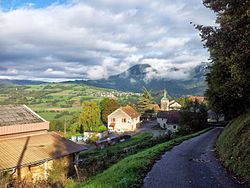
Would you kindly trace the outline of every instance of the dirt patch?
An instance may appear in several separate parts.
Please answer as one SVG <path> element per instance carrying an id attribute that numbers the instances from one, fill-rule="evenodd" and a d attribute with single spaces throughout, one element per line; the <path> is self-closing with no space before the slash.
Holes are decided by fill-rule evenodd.
<path id="1" fill-rule="evenodd" d="M 68 109 L 66 108 L 47 108 L 47 110 L 52 111 L 64 111 Z"/>

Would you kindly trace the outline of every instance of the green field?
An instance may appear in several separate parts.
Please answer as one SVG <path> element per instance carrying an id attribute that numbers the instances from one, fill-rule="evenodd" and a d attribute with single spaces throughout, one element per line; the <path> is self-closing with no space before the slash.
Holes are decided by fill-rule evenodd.
<path id="1" fill-rule="evenodd" d="M 48 121 L 55 120 L 65 120 L 70 121 L 74 115 L 78 115 L 82 109 L 81 105 L 83 101 L 88 100 L 95 100 L 100 101 L 104 97 L 103 94 L 112 93 L 119 93 L 119 91 L 103 88 L 99 88 L 86 85 L 82 84 L 50 83 L 49 84 L 27 85 L 1 85 L 0 90 L 0 105 L 9 104 L 24 104 L 28 106 L 42 117 Z M 122 105 L 130 100 L 136 100 L 137 96 L 132 95 L 128 97 L 118 97 L 117 99 Z"/>

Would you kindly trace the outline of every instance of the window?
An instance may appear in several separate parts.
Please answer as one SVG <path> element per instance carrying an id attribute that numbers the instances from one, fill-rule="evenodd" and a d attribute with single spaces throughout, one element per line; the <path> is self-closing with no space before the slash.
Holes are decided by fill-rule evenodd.
<path id="1" fill-rule="evenodd" d="M 111 121 L 114 122 L 115 122 L 115 118 L 112 118 Z"/>
<path id="2" fill-rule="evenodd" d="M 126 118 L 122 118 L 122 122 L 125 123 L 126 123 Z"/>

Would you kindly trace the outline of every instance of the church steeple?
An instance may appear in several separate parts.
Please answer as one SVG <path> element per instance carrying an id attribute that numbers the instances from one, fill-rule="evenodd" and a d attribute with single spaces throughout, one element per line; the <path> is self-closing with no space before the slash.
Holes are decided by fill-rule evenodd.
<path id="1" fill-rule="evenodd" d="M 161 111 L 169 111 L 169 99 L 167 97 L 167 92 L 165 88 L 164 90 L 164 95 L 162 99 L 161 100 Z"/>
<path id="2" fill-rule="evenodd" d="M 167 95 L 166 89 L 165 88 L 164 91 L 164 98 L 168 98 L 166 97 Z"/>

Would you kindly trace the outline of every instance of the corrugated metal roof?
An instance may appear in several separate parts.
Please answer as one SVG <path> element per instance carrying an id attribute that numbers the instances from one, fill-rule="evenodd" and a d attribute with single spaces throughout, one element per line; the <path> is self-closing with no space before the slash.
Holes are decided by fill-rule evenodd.
<path id="1" fill-rule="evenodd" d="M 30 109 L 24 105 L 1 105 L 0 108 L 0 126 L 4 126 L 20 124 L 26 124 L 43 122 L 45 121 L 38 115 Z"/>
<path id="2" fill-rule="evenodd" d="M 41 161 L 53 159 L 68 155 L 74 153 L 88 149 L 81 145 L 75 143 L 60 136 L 55 133 L 47 133 L 49 134 L 44 134 L 26 137 L 21 138 L 4 140 L 0 140 L 0 171 L 2 171 L 16 167 L 20 166 L 24 166 L 41 162 Z"/>

